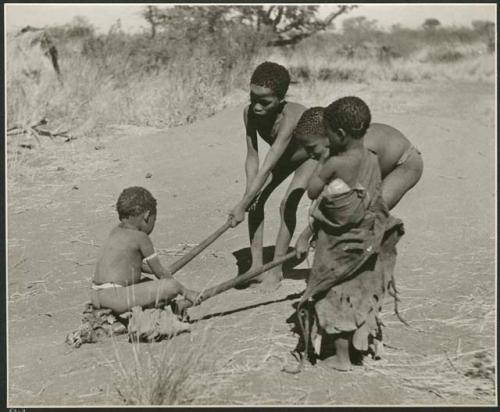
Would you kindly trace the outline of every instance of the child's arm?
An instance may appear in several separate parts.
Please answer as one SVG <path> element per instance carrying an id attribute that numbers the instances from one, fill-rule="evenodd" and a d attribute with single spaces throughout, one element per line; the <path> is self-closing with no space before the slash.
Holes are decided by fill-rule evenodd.
<path id="1" fill-rule="evenodd" d="M 312 228 L 309 224 L 300 235 L 297 240 L 295 247 L 296 253 L 297 258 L 300 258 L 309 251 L 309 242 L 311 238 L 314 233 Z"/>
<path id="2" fill-rule="evenodd" d="M 144 233 L 140 240 L 140 251 L 145 261 L 142 265 L 142 269 L 144 272 L 153 274 L 159 278 L 173 278 L 172 274 L 163 267 L 156 252 L 155 252 L 153 244 L 149 236 Z M 149 270 L 143 270 L 147 268 Z"/>
<path id="3" fill-rule="evenodd" d="M 249 186 L 247 186 L 247 189 L 242 199 L 233 210 L 231 213 L 232 222 L 234 226 L 244 220 L 244 213 L 255 197 L 260 191 L 262 189 L 274 167 L 285 151 L 291 139 L 295 125 L 296 124 L 289 119 L 285 118 L 275 140 L 265 158 L 262 166 Z"/>
<path id="4" fill-rule="evenodd" d="M 248 124 L 248 114 L 249 106 L 247 106 L 244 112 L 244 118 L 246 133 L 247 154 L 245 163 L 246 183 L 246 187 L 245 192 L 247 192 L 251 186 L 258 172 L 259 168 L 258 142 L 257 138 L 257 134 L 255 128 L 253 127 L 250 128 Z"/>
<path id="5" fill-rule="evenodd" d="M 146 260 L 143 260 L 141 268 L 141 270 L 143 273 L 154 274 L 151 268 Z"/>
<path id="6" fill-rule="evenodd" d="M 318 162 L 318 164 L 308 184 L 307 193 L 308 191 L 308 197 L 312 200 L 317 199 L 323 190 L 326 185 L 333 179 L 335 172 L 335 167 L 333 158 L 323 155 Z"/>

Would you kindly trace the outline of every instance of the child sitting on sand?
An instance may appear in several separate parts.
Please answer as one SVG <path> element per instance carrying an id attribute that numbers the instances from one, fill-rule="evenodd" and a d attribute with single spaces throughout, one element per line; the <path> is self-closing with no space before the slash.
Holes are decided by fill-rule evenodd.
<path id="1" fill-rule="evenodd" d="M 321 130 L 316 134 L 311 119 L 318 115 L 318 110 L 311 109 L 304 114 L 297 128 L 297 139 L 313 157 L 320 160 L 307 188 L 309 197 L 314 200 L 311 210 L 312 222 L 299 237 L 296 246 L 298 256 L 307 253 L 312 236 L 316 236 L 316 250 L 313 264 L 306 288 L 298 307 L 298 319 L 303 331 L 303 349 L 309 357 L 311 351 L 319 356 L 328 351 L 330 345 L 334 356 L 326 357 L 323 364 L 338 370 L 345 371 L 351 368 L 350 350 L 359 355 L 367 351 L 374 338 L 381 336 L 381 323 L 378 316 L 386 293 L 394 285 L 393 274 L 396 254 L 395 245 L 404 232 L 402 222 L 390 216 L 381 194 L 381 174 L 377 156 L 364 147 L 364 137 L 371 120 L 370 110 L 362 100 L 356 97 L 345 97 L 334 102 L 324 110 L 324 126 L 325 138 Z"/>
<path id="2" fill-rule="evenodd" d="M 304 105 L 284 100 L 291 78 L 286 68 L 273 62 L 264 62 L 255 69 L 250 81 L 250 105 L 244 108 L 247 154 L 245 163 L 246 181 L 246 189 L 242 198 L 230 213 L 229 220 L 233 227 L 245 220 L 245 211 L 248 211 L 248 223 L 252 261 L 251 270 L 262 266 L 263 260 L 264 207 L 267 200 L 274 190 L 289 176 L 294 174 L 280 205 L 280 225 L 275 246 L 274 259 L 286 254 L 296 225 L 296 210 L 315 166 L 316 162 L 310 158 L 293 137 L 293 132 L 301 115 L 305 109 Z M 261 289 L 268 291 L 276 289 L 280 284 L 282 277 L 282 267 L 275 268 L 253 280 L 261 284 Z M 260 168 L 259 167 L 258 135 L 271 147 Z"/>
<path id="3" fill-rule="evenodd" d="M 156 219 L 156 200 L 149 191 L 141 187 L 131 187 L 124 190 L 120 195 L 116 204 L 120 222 L 111 232 L 103 248 L 97 263 L 91 289 L 91 302 L 95 309 L 107 308 L 118 314 L 128 311 L 134 306 L 147 307 L 154 307 L 163 306 L 179 294 L 194 303 L 198 293 L 187 289 L 172 276 L 162 265 L 155 251 L 149 235 L 153 230 Z M 142 272 L 154 274 L 160 280 L 141 282 L 141 276 Z"/>

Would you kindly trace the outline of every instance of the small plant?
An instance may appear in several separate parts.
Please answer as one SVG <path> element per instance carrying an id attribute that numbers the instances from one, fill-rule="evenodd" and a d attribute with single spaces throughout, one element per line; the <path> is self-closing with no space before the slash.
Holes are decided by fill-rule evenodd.
<path id="1" fill-rule="evenodd" d="M 124 404 L 129 405 L 183 405 L 195 403 L 197 399 L 203 398 L 206 390 L 204 386 L 205 380 L 199 376 L 207 372 L 208 367 L 201 362 L 204 348 L 200 341 L 193 343 L 193 338 L 188 345 L 181 345 L 177 340 L 173 339 L 156 344 L 130 343 L 131 353 L 121 354 L 115 345 L 115 359 L 119 367 L 114 367 L 118 377 L 116 384 L 117 393 Z"/>

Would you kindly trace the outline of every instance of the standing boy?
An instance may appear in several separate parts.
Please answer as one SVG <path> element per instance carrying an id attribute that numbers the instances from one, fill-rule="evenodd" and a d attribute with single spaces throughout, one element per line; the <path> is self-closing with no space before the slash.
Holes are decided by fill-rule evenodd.
<path id="1" fill-rule="evenodd" d="M 250 82 L 250 105 L 244 108 L 244 118 L 246 133 L 247 155 L 245 164 L 246 178 L 246 189 L 242 198 L 230 213 L 229 218 L 233 227 L 245 220 L 245 211 L 248 211 L 248 223 L 252 261 L 251 270 L 263 265 L 264 205 L 271 194 L 289 175 L 293 174 L 292 180 L 280 205 L 280 226 L 276 241 L 274 259 L 286 254 L 296 225 L 296 210 L 316 164 L 299 145 L 293 137 L 293 131 L 306 107 L 299 104 L 285 101 L 285 96 L 291 79 L 286 68 L 276 63 L 264 62 L 255 69 Z M 277 267 L 256 279 L 263 290 L 270 291 L 279 287 L 282 276 L 282 267 Z M 259 169 L 258 135 L 271 147 L 261 167 Z"/>
<path id="2" fill-rule="evenodd" d="M 364 146 L 364 139 L 371 122 L 371 115 L 368 107 L 360 98 L 349 96 L 335 101 L 324 110 L 324 123 L 327 139 L 310 139 L 311 133 L 300 134 L 299 140 L 312 156 L 320 160 L 307 188 L 309 197 L 314 200 L 311 210 L 312 221 L 299 237 L 296 246 L 298 255 L 308 252 L 311 237 L 316 236 L 316 250 L 311 273 L 307 281 L 307 286 L 298 307 L 298 318 L 303 330 L 304 350 L 309 353 L 311 343 L 317 356 L 322 356 L 325 351 L 335 354 L 324 359 L 325 365 L 337 370 L 346 371 L 352 368 L 352 353 L 360 355 L 367 352 L 375 338 L 381 339 L 381 324 L 379 316 L 386 292 L 394 286 L 393 275 L 396 253 L 396 243 L 404 232 L 402 222 L 390 216 L 381 193 L 381 174 L 377 156 Z"/>

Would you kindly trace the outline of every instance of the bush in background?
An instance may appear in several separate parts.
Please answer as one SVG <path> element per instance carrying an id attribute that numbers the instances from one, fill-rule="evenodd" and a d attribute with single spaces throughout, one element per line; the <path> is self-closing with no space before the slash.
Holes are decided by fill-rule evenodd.
<path id="1" fill-rule="evenodd" d="M 161 13 L 161 9 L 148 7 L 144 11 L 145 18 L 156 19 L 149 32 L 134 34 L 124 33 L 118 21 L 106 34 L 98 34 L 87 20 L 78 17 L 70 24 L 45 29 L 57 48 L 63 83 L 59 83 L 53 71 L 46 67 L 37 76 L 27 77 L 25 69 L 19 63 L 23 57 L 16 46 L 21 36 L 7 36 L 7 127 L 16 124 L 31 124 L 47 116 L 53 128 L 68 128 L 78 134 L 89 134 L 113 124 L 126 124 L 169 127 L 187 123 L 210 116 L 247 93 L 248 80 L 255 65 L 266 59 L 276 60 L 290 69 L 293 81 L 305 83 L 344 81 L 360 82 L 387 81 L 415 81 L 451 79 L 475 81 L 492 81 L 494 77 L 494 60 L 492 54 L 495 49 L 494 23 L 479 20 L 470 27 L 446 27 L 426 21 L 421 29 L 409 29 L 397 25 L 388 30 L 379 29 L 376 21 L 360 17 L 344 19 L 342 30 L 326 31 L 325 21 L 316 18 L 317 7 L 283 6 L 175 6 Z M 274 44 L 288 44 L 288 46 L 267 47 Z M 47 60 L 40 52 L 38 60 Z M 147 13 L 160 13 L 154 16 Z"/>

